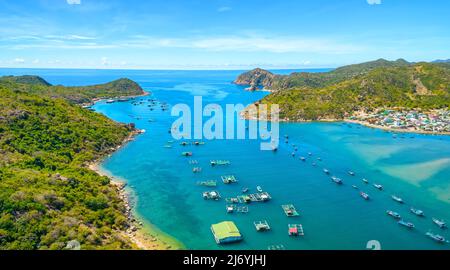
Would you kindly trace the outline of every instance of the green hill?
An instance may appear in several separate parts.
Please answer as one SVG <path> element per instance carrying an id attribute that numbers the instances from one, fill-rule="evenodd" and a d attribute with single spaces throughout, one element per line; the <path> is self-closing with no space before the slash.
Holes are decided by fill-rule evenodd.
<path id="1" fill-rule="evenodd" d="M 364 64 L 344 67 L 329 73 L 315 74 L 310 74 L 315 80 L 299 84 L 303 86 L 273 92 L 259 102 L 266 104 L 279 104 L 281 110 L 280 117 L 290 121 L 301 120 L 343 119 L 357 111 L 369 111 L 379 108 L 419 108 L 424 110 L 450 107 L 450 69 L 448 65 L 427 63 L 410 64 L 402 61 L 388 62 L 383 63 L 379 60 L 368 65 Z"/>
<path id="2" fill-rule="evenodd" d="M 235 81 L 236 84 L 243 85 L 247 85 L 258 86 L 273 90 L 282 90 L 296 88 L 321 88 L 335 84 L 355 77 L 359 75 L 364 74 L 374 69 L 382 67 L 386 68 L 393 67 L 405 67 L 411 65 L 410 63 L 402 59 L 395 61 L 389 61 L 382 59 L 380 59 L 375 61 L 341 67 L 329 72 L 312 73 L 304 72 L 293 73 L 289 75 L 276 75 L 270 72 L 258 68 L 240 75 Z"/>
<path id="3" fill-rule="evenodd" d="M 90 86 L 68 87 L 59 85 L 55 86 L 51 85 L 43 79 L 37 76 L 7 76 L 5 77 L 0 77 L 0 86 L 17 89 L 29 93 L 51 97 L 58 98 L 63 98 L 73 103 L 87 103 L 96 98 L 111 98 L 123 96 L 135 96 L 144 94 L 143 89 L 138 84 L 131 80 L 122 78 L 108 83 Z"/>
<path id="4" fill-rule="evenodd" d="M 22 78 L 18 84 L 7 78 L 0 86 L 0 249 L 63 249 L 71 239 L 80 242 L 83 249 L 124 249 L 135 247 L 123 233 L 129 226 L 125 212 L 125 206 L 116 189 L 109 184 L 109 179 L 98 175 L 85 167 L 86 164 L 109 153 L 125 139 L 133 131 L 133 127 L 117 123 L 100 114 L 84 109 L 74 104 L 72 88 L 46 86 L 41 83 L 24 84 Z M 112 90 L 98 86 L 77 89 L 88 89 L 90 93 L 82 93 L 83 98 L 93 97 L 97 94 L 102 95 L 106 92 L 125 95 L 117 90 L 135 85 L 124 80 L 107 84 Z M 126 94 L 140 89 L 132 87 L 131 91 L 125 89 Z M 63 96 L 69 99 L 53 98 L 49 96 Z M 53 90 L 59 90 L 54 95 Z"/>

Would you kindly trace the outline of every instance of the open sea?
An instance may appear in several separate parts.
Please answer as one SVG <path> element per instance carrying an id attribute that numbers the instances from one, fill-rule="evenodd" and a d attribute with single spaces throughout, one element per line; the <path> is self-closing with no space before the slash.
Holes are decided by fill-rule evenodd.
<path id="1" fill-rule="evenodd" d="M 275 246 L 298 250 L 321 249 L 366 249 L 368 241 L 377 240 L 383 249 L 450 249 L 450 243 L 438 244 L 424 234 L 431 231 L 450 239 L 450 231 L 441 229 L 430 221 L 433 217 L 450 221 L 450 136 L 403 134 L 395 136 L 391 133 L 354 124 L 334 123 L 280 123 L 280 145 L 277 152 L 259 150 L 261 140 L 204 140 L 205 146 L 181 146 L 179 141 L 174 141 L 171 148 L 164 148 L 173 139 L 168 131 L 176 117 L 171 116 L 170 107 L 181 102 L 192 106 L 194 96 L 202 96 L 204 106 L 212 102 L 225 108 L 225 104 L 249 104 L 264 97 L 268 92 L 249 92 L 231 82 L 243 71 L 172 71 L 0 69 L 0 75 L 17 75 L 28 74 L 39 75 L 53 84 L 82 85 L 102 83 L 124 77 L 133 79 L 153 95 L 124 102 L 109 103 L 99 101 L 93 109 L 119 122 L 132 123 L 146 132 L 104 161 L 102 169 L 126 181 L 136 200 L 136 210 L 140 217 L 179 241 L 188 249 L 239 249 L 262 250 Z M 253 194 L 259 185 L 273 197 L 269 202 L 248 204 L 249 213 L 227 213 L 225 198 L 242 195 L 241 188 L 248 187 Z M 242 242 L 222 246 L 216 245 L 210 229 L 211 224 L 229 220 L 235 222 L 244 238 Z M 404 220 L 415 224 L 415 229 L 408 229 L 386 214 L 387 209 L 398 212 Z M 288 224 L 303 224 L 305 237 L 288 237 Z M 300 213 L 300 217 L 287 217 L 282 210 L 282 204 L 293 204 Z M 202 192 L 215 189 L 223 197 L 218 201 L 207 201 L 202 198 Z M 267 232 L 256 232 L 253 222 L 266 219 L 272 229 Z M 148 98 L 170 104 L 169 110 L 163 111 L 159 105 L 150 111 Z M 232 174 L 240 181 L 236 184 L 224 185 L 219 177 Z M 217 180 L 219 185 L 213 189 L 196 185 L 196 181 Z M 223 167 L 210 167 L 210 160 L 229 160 L 232 165 Z M 425 217 L 414 216 L 410 211 L 411 206 L 425 211 Z M 340 186 L 330 181 L 332 175 L 342 178 L 344 184 Z M 372 199 L 366 202 L 359 194 L 360 190 L 368 193 Z M 391 199 L 391 194 L 403 198 L 405 204 L 400 204 Z M 182 157 L 181 152 L 192 151 L 193 157 Z M 384 191 L 378 191 L 372 183 L 384 185 Z M 192 173 L 192 167 L 202 167 L 201 173 Z M 294 70 L 282 70 L 275 73 L 289 73 Z M 331 175 L 323 173 L 324 167 L 330 171 Z M 199 164 L 191 165 L 190 160 L 196 160 Z M 363 178 L 368 179 L 371 184 L 364 184 Z M 285 142 L 284 135 L 289 135 L 289 142 Z M 294 143 L 298 149 L 294 158 Z M 353 171 L 355 176 L 348 175 L 348 171 Z"/>

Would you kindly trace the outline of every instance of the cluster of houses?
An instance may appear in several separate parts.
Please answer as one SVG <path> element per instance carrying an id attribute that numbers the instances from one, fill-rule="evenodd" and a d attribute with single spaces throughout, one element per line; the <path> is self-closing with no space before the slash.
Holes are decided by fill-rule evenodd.
<path id="1" fill-rule="evenodd" d="M 450 132 L 450 110 L 436 110 L 425 113 L 413 110 L 381 110 L 374 113 L 364 115 L 354 116 L 350 119 L 353 120 L 363 121 L 370 124 L 394 129 L 400 129 L 439 133 L 443 133 Z"/>

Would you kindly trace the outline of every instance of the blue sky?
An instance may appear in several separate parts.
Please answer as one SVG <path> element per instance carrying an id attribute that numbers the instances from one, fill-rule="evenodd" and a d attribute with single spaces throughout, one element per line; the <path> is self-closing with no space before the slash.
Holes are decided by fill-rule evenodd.
<path id="1" fill-rule="evenodd" d="M 443 0 L 236 0 L 50 0 L 0 0 L 0 67 L 89 68 L 195 69 L 246 69 L 258 66 L 266 68 L 297 68 L 332 67 L 382 58 L 391 59 L 404 58 L 410 61 L 428 61 L 450 57 L 450 1 Z"/>

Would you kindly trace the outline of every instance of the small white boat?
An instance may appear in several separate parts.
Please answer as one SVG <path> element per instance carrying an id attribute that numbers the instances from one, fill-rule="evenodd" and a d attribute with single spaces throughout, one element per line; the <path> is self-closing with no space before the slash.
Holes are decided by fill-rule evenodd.
<path id="1" fill-rule="evenodd" d="M 301 162 L 302 161 L 306 161 L 306 158 L 304 157 L 300 157 Z"/>
<path id="2" fill-rule="evenodd" d="M 366 179 L 362 179 L 363 182 L 367 184 L 370 182 Z"/>
<path id="3" fill-rule="evenodd" d="M 351 186 L 355 189 L 359 189 L 356 185 L 353 185 Z"/>
<path id="4" fill-rule="evenodd" d="M 402 204 L 404 203 L 403 199 L 397 196 L 393 195 L 390 197 L 395 201 Z"/>
<path id="5" fill-rule="evenodd" d="M 434 240 L 439 243 L 443 243 L 447 241 L 446 240 L 444 237 L 437 234 L 434 234 L 430 232 L 426 233 L 426 235 Z"/>
<path id="6" fill-rule="evenodd" d="M 362 197 L 366 200 L 369 200 L 370 198 L 370 197 L 367 193 L 361 192 L 360 195 Z"/>
<path id="7" fill-rule="evenodd" d="M 353 171 L 349 171 L 348 174 L 352 176 L 355 176 L 355 173 Z"/>
<path id="8" fill-rule="evenodd" d="M 326 174 L 330 174 L 330 171 L 327 169 L 323 169 L 323 172 Z"/>
<path id="9" fill-rule="evenodd" d="M 410 229 L 413 229 L 415 226 L 413 223 L 404 221 L 405 220 L 402 220 L 398 221 L 398 224 L 406 227 Z"/>
<path id="10" fill-rule="evenodd" d="M 386 210 L 387 215 L 388 215 L 395 218 L 396 219 L 401 219 L 401 216 L 396 212 L 388 210 L 387 212 Z"/>
<path id="11" fill-rule="evenodd" d="M 383 190 L 383 186 L 378 184 L 374 184 L 373 186 L 379 190 Z"/>
<path id="12" fill-rule="evenodd" d="M 443 229 L 447 227 L 446 223 L 442 220 L 439 220 L 435 218 L 432 218 L 433 223 L 434 223 L 438 226 Z"/>
<path id="13" fill-rule="evenodd" d="M 411 208 L 410 211 L 414 214 L 418 216 L 422 217 L 424 216 L 424 212 L 421 210 L 413 208 Z"/>
<path id="14" fill-rule="evenodd" d="M 341 179 L 334 176 L 330 178 L 333 180 L 331 181 L 335 182 L 335 183 L 340 185 L 344 183 L 343 182 Z"/>

